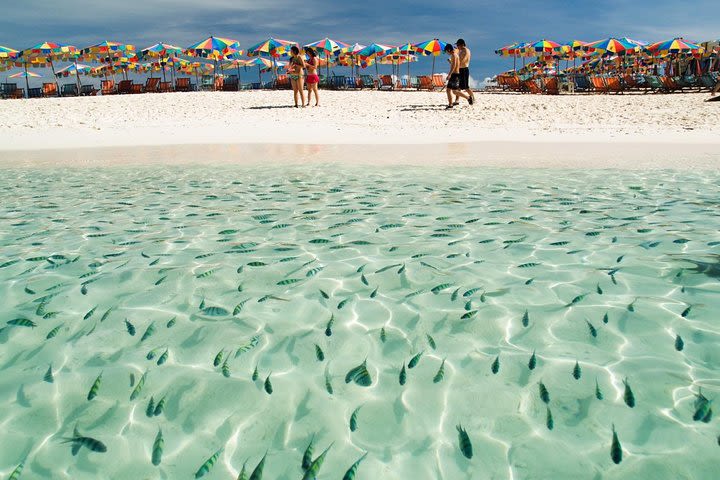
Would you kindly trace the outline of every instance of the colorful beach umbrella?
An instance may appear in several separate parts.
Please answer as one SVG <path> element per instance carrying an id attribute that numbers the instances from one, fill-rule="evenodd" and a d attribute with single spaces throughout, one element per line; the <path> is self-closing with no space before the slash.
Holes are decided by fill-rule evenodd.
<path id="1" fill-rule="evenodd" d="M 324 52 L 327 60 L 327 75 L 329 78 L 330 56 L 341 53 L 344 49 L 349 47 L 350 45 L 346 43 L 333 40 L 326 37 L 324 39 L 305 45 L 305 47 L 309 47 L 315 49 L 315 50 Z"/>
<path id="2" fill-rule="evenodd" d="M 631 42 L 625 39 L 610 38 L 590 43 L 585 47 L 592 52 L 602 54 L 627 55 L 639 51 L 638 45 Z"/>
<path id="3" fill-rule="evenodd" d="M 379 44 L 373 43 L 360 50 L 356 55 L 366 61 L 371 60 L 376 60 L 377 58 L 394 49 L 395 47 Z M 379 76 L 379 72 L 377 67 L 377 63 L 375 63 L 376 67 L 376 76 L 380 77 Z"/>
<path id="4" fill-rule="evenodd" d="M 4 59 L 14 58 L 20 53 L 16 50 L 12 49 L 8 47 L 0 46 L 0 62 Z"/>
<path id="5" fill-rule="evenodd" d="M 252 57 L 257 56 L 268 56 L 276 58 L 287 55 L 291 47 L 299 45 L 296 42 L 272 38 L 270 38 L 252 46 L 247 49 L 247 55 Z"/>
<path id="6" fill-rule="evenodd" d="M 78 49 L 74 46 L 61 44 L 53 42 L 42 42 L 20 52 L 20 57 L 32 59 L 42 59 L 48 62 L 55 79 L 56 87 L 56 91 L 60 93 L 60 88 L 57 79 L 54 63 L 55 60 L 71 60 L 75 61 L 79 53 Z"/>
<path id="7" fill-rule="evenodd" d="M 141 50 L 142 57 L 163 58 L 178 55 L 182 53 L 183 49 L 180 47 L 165 43 L 158 43 Z M 163 81 L 166 82 L 166 75 L 164 61 L 160 61 L 158 66 L 162 67 Z M 152 65 L 151 68 L 155 68 Z"/>
<path id="8" fill-rule="evenodd" d="M 551 40 L 544 39 L 533 43 L 529 44 L 524 50 L 528 56 L 540 56 L 539 54 L 547 53 L 550 54 L 557 52 L 561 49 L 561 45 Z"/>
<path id="9" fill-rule="evenodd" d="M 686 41 L 682 38 L 678 37 L 670 40 L 655 43 L 647 47 L 647 50 L 654 54 L 671 53 L 669 54 L 692 53 L 696 53 L 700 52 L 702 48 L 700 45 Z"/>
<path id="10" fill-rule="evenodd" d="M 55 75 L 58 77 L 66 77 L 72 75 L 76 75 L 79 73 L 84 74 L 88 74 L 92 69 L 92 67 L 84 64 L 74 63 L 57 71 Z"/>
<path id="11" fill-rule="evenodd" d="M 185 50 L 185 54 L 193 57 L 210 58 L 216 60 L 222 59 L 238 50 L 240 45 L 237 40 L 211 36 L 186 48 Z"/>
<path id="12" fill-rule="evenodd" d="M 104 41 L 85 48 L 80 51 L 80 58 L 92 61 L 92 60 L 110 63 L 113 57 L 125 56 L 134 54 L 135 49 L 134 45 L 108 41 Z"/>
<path id="13" fill-rule="evenodd" d="M 11 75 L 10 74 L 8 78 L 40 78 L 43 76 L 39 74 L 34 72 L 28 71 L 22 71 L 24 72 L 19 72 Z"/>
<path id="14" fill-rule="evenodd" d="M 433 55 L 432 66 L 432 75 L 434 75 L 435 57 L 436 57 L 444 52 L 444 49 L 447 44 L 443 42 L 438 39 L 433 39 L 415 44 L 416 52 L 422 55 Z"/>

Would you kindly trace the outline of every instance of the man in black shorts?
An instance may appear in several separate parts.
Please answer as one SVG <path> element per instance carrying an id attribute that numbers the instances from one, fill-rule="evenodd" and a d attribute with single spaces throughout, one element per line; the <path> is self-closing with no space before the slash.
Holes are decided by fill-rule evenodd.
<path id="1" fill-rule="evenodd" d="M 460 97 L 467 99 L 472 104 L 470 97 L 460 91 L 459 59 L 457 53 L 451 44 L 446 44 L 444 51 L 449 57 L 450 69 L 448 75 L 447 86 L 446 90 L 448 101 L 447 109 L 452 109 L 454 105 L 453 100 L 453 94 L 457 100 Z"/>
<path id="2" fill-rule="evenodd" d="M 467 47 L 465 41 L 462 39 L 458 39 L 456 43 L 458 50 L 458 54 L 460 66 L 459 71 L 459 89 L 465 92 L 469 97 L 469 103 L 474 105 L 474 95 L 469 85 L 470 75 L 469 69 L 471 57 L 471 51 Z"/>

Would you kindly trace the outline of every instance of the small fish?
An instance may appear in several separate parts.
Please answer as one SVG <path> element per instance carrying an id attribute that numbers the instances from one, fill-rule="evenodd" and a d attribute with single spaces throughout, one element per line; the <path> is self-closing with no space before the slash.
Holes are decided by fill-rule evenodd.
<path id="1" fill-rule="evenodd" d="M 136 332 L 136 329 L 134 325 L 127 319 L 125 319 L 125 323 L 127 331 L 130 336 L 134 336 Z"/>
<path id="2" fill-rule="evenodd" d="M 251 377 L 252 381 L 255 382 L 259 377 L 258 366 L 256 365 Z"/>
<path id="3" fill-rule="evenodd" d="M 587 319 L 585 320 L 589 330 L 590 334 L 593 338 L 597 338 L 597 330 Z"/>
<path id="4" fill-rule="evenodd" d="M 176 323 L 176 317 L 174 317 L 168 321 L 166 325 L 166 328 L 172 328 Z"/>
<path id="5" fill-rule="evenodd" d="M 531 370 L 534 370 L 536 366 L 537 362 L 535 351 L 536 350 L 534 350 L 531 356 L 528 364 L 528 368 Z"/>
<path id="6" fill-rule="evenodd" d="M 155 405 L 154 398 L 152 395 L 146 408 L 146 416 L 151 419 L 154 415 L 155 409 Z"/>
<path id="7" fill-rule="evenodd" d="M 380 339 L 382 343 L 385 343 L 387 338 L 386 335 L 385 327 L 381 327 L 380 334 Z"/>
<path id="8" fill-rule="evenodd" d="M 234 308 L 232 314 L 234 316 L 241 312 L 244 306 L 250 299 L 246 299 L 237 304 Z"/>
<path id="9" fill-rule="evenodd" d="M 349 383 L 353 381 L 357 384 L 361 386 L 367 387 L 372 384 L 372 379 L 368 370 L 367 369 L 367 359 L 362 364 L 350 370 L 346 375 L 345 379 L 345 383 Z"/>
<path id="10" fill-rule="evenodd" d="M 617 256 L 616 263 L 620 263 L 623 259 L 625 255 L 622 255 L 618 257 Z"/>
<path id="11" fill-rule="evenodd" d="M 634 306 L 635 302 L 635 299 L 634 301 L 627 305 L 626 309 L 630 312 L 634 312 L 635 310 Z"/>
<path id="12" fill-rule="evenodd" d="M 332 327 L 334 323 L 334 314 L 331 314 L 331 317 L 328 322 L 325 329 L 325 335 L 329 337 L 332 336 Z"/>
<path id="13" fill-rule="evenodd" d="M 695 411 L 693 417 L 693 421 L 702 421 L 705 417 L 709 415 L 708 420 L 712 417 L 711 408 L 711 401 L 709 400 L 700 392 L 696 397 L 695 406 Z"/>
<path id="14" fill-rule="evenodd" d="M 107 309 L 100 319 L 100 322 L 104 322 L 109 316 L 112 311 L 113 311 L 114 307 L 110 307 L 112 308 Z"/>
<path id="15" fill-rule="evenodd" d="M 613 423 L 612 427 L 612 431 L 613 435 L 610 454 L 612 461 L 616 464 L 621 463 L 622 459 L 622 448 L 618 438 L 617 433 Z"/>
<path id="16" fill-rule="evenodd" d="M 167 348 L 164 353 L 158 358 L 157 363 L 158 366 L 163 365 L 167 360 L 169 355 L 169 351 Z"/>
<path id="17" fill-rule="evenodd" d="M 684 342 L 681 336 L 679 335 L 680 334 L 676 335 L 674 346 L 677 351 L 683 351 L 684 347 Z"/>
<path id="18" fill-rule="evenodd" d="M 451 283 L 445 283 L 436 286 L 431 289 L 431 292 L 436 295 L 438 295 L 441 291 L 449 288 L 453 286 Z"/>
<path id="19" fill-rule="evenodd" d="M 211 317 L 216 317 L 227 316 L 231 313 L 225 309 L 221 307 L 212 306 L 201 309 L 202 314 Z"/>
<path id="20" fill-rule="evenodd" d="M 599 386 L 597 379 L 596 380 L 595 396 L 597 400 L 603 400 L 604 397 Z"/>
<path id="21" fill-rule="evenodd" d="M 92 317 L 95 312 L 97 308 L 97 306 L 95 306 L 84 315 L 83 320 L 87 320 Z"/>
<path id="22" fill-rule="evenodd" d="M 313 434 L 309 443 L 305 450 L 302 458 L 301 467 L 303 472 L 309 469 L 312 463 L 312 458 L 314 447 L 315 434 Z"/>
<path id="23" fill-rule="evenodd" d="M 74 457 L 76 455 L 83 446 L 92 452 L 103 453 L 107 452 L 107 448 L 104 443 L 96 439 L 89 437 L 80 435 L 76 426 L 72 438 L 64 438 L 62 443 L 72 443 L 72 453 Z"/>
<path id="24" fill-rule="evenodd" d="M 459 294 L 460 288 L 459 286 L 456 290 L 455 289 L 451 295 L 451 301 L 453 301 L 457 300 Z"/>
<path id="25" fill-rule="evenodd" d="M 459 444 L 460 449 L 462 453 L 466 458 L 471 459 L 473 456 L 473 451 L 471 442 L 467 433 L 465 429 L 459 424 L 456 427 L 458 432 Z"/>
<path id="26" fill-rule="evenodd" d="M 240 346 L 237 350 L 234 356 L 235 358 L 239 357 L 243 353 L 245 353 L 251 350 L 256 346 L 257 346 L 261 337 L 260 335 L 255 335 L 246 343 Z"/>
<path id="27" fill-rule="evenodd" d="M 316 344 L 315 345 L 315 351 L 317 360 L 320 362 L 324 361 L 325 357 L 324 353 L 320 346 Z"/>
<path id="28" fill-rule="evenodd" d="M 87 396 L 87 400 L 90 401 L 97 397 L 100 388 L 102 383 L 102 379 L 103 373 L 101 372 L 99 376 L 96 378 L 91 387 L 89 391 Z"/>
<path id="29" fill-rule="evenodd" d="M 224 446 L 217 451 L 209 458 L 202 465 L 195 474 L 195 479 L 201 478 L 205 475 L 210 472 L 213 467 L 224 450 Z"/>
<path id="30" fill-rule="evenodd" d="M 330 297 L 326 292 L 321 289 L 319 289 L 319 291 L 321 295 L 324 299 L 329 299 Z"/>
<path id="31" fill-rule="evenodd" d="M 625 402 L 628 407 L 633 408 L 636 404 L 634 395 L 630 386 L 626 378 L 623 379 L 624 389 L 624 393 L 623 397 Z"/>
<path id="32" fill-rule="evenodd" d="M 581 368 L 579 365 L 578 361 L 576 361 L 576 363 L 573 369 L 573 370 L 572 374 L 574 379 L 579 380 L 581 377 Z"/>
<path id="33" fill-rule="evenodd" d="M 155 333 L 155 322 L 153 321 L 148 326 L 140 340 L 142 342 L 149 338 L 151 336 Z"/>
<path id="34" fill-rule="evenodd" d="M 55 327 L 47 334 L 46 339 L 47 340 L 54 338 L 58 333 L 62 327 L 64 325 L 62 324 L 59 325 Z"/>
<path id="35" fill-rule="evenodd" d="M 609 320 L 609 317 L 607 311 L 604 315 L 602 320 L 604 324 L 608 324 Z"/>
<path id="36" fill-rule="evenodd" d="M 51 363 L 48 369 L 43 378 L 44 381 L 51 384 L 54 383 L 54 379 L 52 369 L 52 365 Z"/>
<path id="37" fill-rule="evenodd" d="M 547 429 L 552 431 L 554 427 L 554 421 L 550 408 L 548 407 L 550 406 L 546 407 L 546 425 Z"/>
<path id="38" fill-rule="evenodd" d="M 351 298 L 347 298 L 338 303 L 337 308 L 339 310 L 343 308 L 346 304 L 352 300 Z"/>
<path id="39" fill-rule="evenodd" d="M 262 480 L 263 472 L 266 460 L 267 452 L 264 455 L 261 460 L 250 475 L 249 480 Z"/>
<path id="40" fill-rule="evenodd" d="M 358 406 L 352 413 L 350 417 L 349 425 L 351 432 L 355 432 L 356 431 L 358 427 L 357 422 L 357 418 L 359 411 L 362 406 Z"/>
<path id="41" fill-rule="evenodd" d="M 21 476 L 24 469 L 25 461 L 24 459 L 13 471 L 8 478 L 8 480 L 19 480 Z"/>
<path id="42" fill-rule="evenodd" d="M 237 480 L 248 480 L 247 473 L 247 462 L 248 461 L 244 462 L 241 470 L 237 478 Z"/>
<path id="43" fill-rule="evenodd" d="M 444 373 L 445 359 L 443 359 L 440 367 L 433 379 L 433 383 L 440 383 L 443 379 L 444 377 Z"/>
<path id="44" fill-rule="evenodd" d="M 222 363 L 224 352 L 224 350 L 222 350 L 218 352 L 214 358 L 213 362 L 213 366 L 216 367 L 217 367 Z"/>
<path id="45" fill-rule="evenodd" d="M 164 445 L 164 440 L 161 428 L 159 430 L 153 443 L 152 454 L 152 464 L 155 466 L 159 466 L 161 462 L 162 458 L 163 451 Z"/>
<path id="46" fill-rule="evenodd" d="M 138 381 L 135 387 L 130 396 L 130 401 L 134 401 L 140 394 L 144 386 L 147 376 L 148 371 L 145 371 Z"/>
<path id="47" fill-rule="evenodd" d="M 367 457 L 368 453 L 367 452 L 359 458 L 346 472 L 343 477 L 342 480 L 354 480 L 358 469 L 361 462 Z"/>
<path id="48" fill-rule="evenodd" d="M 266 378 L 264 384 L 264 390 L 265 390 L 267 394 L 271 395 L 273 393 L 273 389 L 272 384 L 270 380 L 270 373 Z"/>
<path id="49" fill-rule="evenodd" d="M 332 396 L 334 392 L 332 384 L 332 378 L 329 371 L 329 364 L 325 372 L 325 383 L 326 391 Z"/>
<path id="50" fill-rule="evenodd" d="M 529 325 L 529 317 L 528 310 L 525 310 L 525 311 L 522 317 L 522 323 L 523 327 L 528 327 Z"/>
<path id="51" fill-rule="evenodd" d="M 541 399 L 545 404 L 549 404 L 550 400 L 549 392 L 543 382 L 541 382 L 543 381 L 539 382 L 539 394 Z"/>
<path id="52" fill-rule="evenodd" d="M 494 360 L 491 366 L 491 371 L 493 374 L 497 374 L 498 373 L 500 368 L 500 365 L 499 354 Z"/>
<path id="53" fill-rule="evenodd" d="M 34 328 L 38 325 L 37 324 L 31 320 L 24 318 L 18 318 L 7 321 L 7 325 L 16 326 L 20 326 L 25 327 Z"/>
<path id="54" fill-rule="evenodd" d="M 364 274 L 361 274 L 361 281 L 364 285 L 369 286 L 369 283 L 367 279 Z"/>
<path id="55" fill-rule="evenodd" d="M 691 311 L 692 307 L 690 304 L 686 309 L 685 308 L 681 314 L 681 317 L 686 318 L 687 318 Z"/>
<path id="56" fill-rule="evenodd" d="M 315 459 L 314 459 L 309 468 L 305 472 L 301 480 L 315 480 L 324 462 L 326 456 L 333 444 L 331 444 Z"/>
<path id="57" fill-rule="evenodd" d="M 415 368 L 418 365 L 421 358 L 424 352 L 423 350 L 412 357 L 408 363 L 408 368 L 411 369 Z"/>
<path id="58" fill-rule="evenodd" d="M 468 319 L 472 318 L 476 313 L 477 315 L 478 310 L 472 310 L 468 311 L 460 317 L 462 318 L 460 319 Z M 470 303 L 469 301 L 468 303 Z"/>
<path id="59" fill-rule="evenodd" d="M 405 363 L 403 363 L 399 376 L 399 383 L 401 386 L 405 385 L 407 377 L 406 368 Z"/>
<path id="60" fill-rule="evenodd" d="M 400 275 L 401 275 L 405 272 L 406 268 L 406 265 L 403 263 L 401 267 L 397 270 L 397 274 Z"/>
<path id="61" fill-rule="evenodd" d="M 565 305 L 566 308 L 569 307 L 573 306 L 582 301 L 588 294 L 582 294 L 573 298 L 569 303 Z"/>
<path id="62" fill-rule="evenodd" d="M 166 401 L 166 397 L 164 395 L 157 403 L 153 412 L 153 416 L 160 416 L 164 411 Z"/>
<path id="63" fill-rule="evenodd" d="M 436 350 L 436 343 L 432 336 L 428 334 L 426 334 L 426 338 L 429 345 L 432 349 L 432 350 Z"/>
<path id="64" fill-rule="evenodd" d="M 370 297 L 371 298 L 375 298 L 377 295 L 379 288 L 380 287 L 377 287 L 371 292 Z"/>
<path id="65" fill-rule="evenodd" d="M 599 282 L 596 286 L 596 291 L 599 295 L 603 295 L 603 291 L 599 284 Z"/>
<path id="66" fill-rule="evenodd" d="M 130 373 L 129 376 L 130 382 L 130 388 L 133 388 L 135 385 L 135 377 L 134 373 Z"/>
<path id="67" fill-rule="evenodd" d="M 228 358 L 226 358 L 222 364 L 221 368 L 221 372 L 222 374 L 225 378 L 229 378 L 231 376 L 231 372 L 228 363 Z"/>

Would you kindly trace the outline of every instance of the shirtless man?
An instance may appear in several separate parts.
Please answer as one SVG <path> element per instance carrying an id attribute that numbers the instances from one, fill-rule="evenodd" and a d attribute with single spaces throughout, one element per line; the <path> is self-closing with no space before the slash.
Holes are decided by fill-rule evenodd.
<path id="1" fill-rule="evenodd" d="M 465 92 L 469 97 L 469 104 L 474 104 L 475 97 L 469 85 L 470 74 L 469 69 L 471 58 L 471 51 L 467 47 L 463 39 L 458 39 L 456 43 L 458 51 L 459 63 L 459 89 Z"/>
<path id="2" fill-rule="evenodd" d="M 447 44 L 444 49 L 445 53 L 449 56 L 448 60 L 450 64 L 450 69 L 448 74 L 448 78 L 446 91 L 448 100 L 448 104 L 445 109 L 452 109 L 454 105 L 453 100 L 453 94 L 456 99 L 460 97 L 465 98 L 471 105 L 472 103 L 471 98 L 459 90 L 460 86 L 460 62 L 457 53 L 451 44 Z"/>

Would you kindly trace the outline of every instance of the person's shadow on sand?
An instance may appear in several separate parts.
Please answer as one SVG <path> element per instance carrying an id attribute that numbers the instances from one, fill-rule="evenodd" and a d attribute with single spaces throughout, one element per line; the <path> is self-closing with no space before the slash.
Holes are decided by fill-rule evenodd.
<path id="1" fill-rule="evenodd" d="M 294 106 L 290 105 L 279 105 L 275 106 L 255 106 L 247 107 L 247 109 L 259 110 L 268 109 L 285 109 L 294 108 Z"/>
<path id="2" fill-rule="evenodd" d="M 400 111 L 430 111 L 445 110 L 445 105 L 405 105 L 400 107 Z"/>

